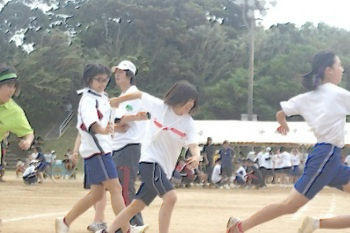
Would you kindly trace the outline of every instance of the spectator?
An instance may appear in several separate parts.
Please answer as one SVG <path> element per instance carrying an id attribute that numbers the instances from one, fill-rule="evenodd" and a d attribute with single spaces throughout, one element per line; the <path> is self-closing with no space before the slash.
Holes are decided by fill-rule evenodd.
<path id="1" fill-rule="evenodd" d="M 20 173 L 23 173 L 25 169 L 25 163 L 19 159 L 17 159 L 16 168 L 16 177 L 18 178 Z"/>
<path id="2" fill-rule="evenodd" d="M 205 172 L 207 175 L 209 180 L 207 181 L 211 182 L 210 179 L 212 173 L 213 167 L 214 155 L 215 151 L 215 147 L 213 143 L 212 142 L 212 138 L 210 137 L 207 138 L 207 142 L 204 146 L 202 152 L 203 152 L 205 167 Z"/>
<path id="3" fill-rule="evenodd" d="M 295 148 L 293 148 L 290 155 L 291 155 L 291 160 L 292 166 L 291 173 L 293 185 L 295 183 L 301 174 L 300 173 L 300 169 L 299 167 L 301 162 L 300 155 L 299 151 Z"/>
<path id="4" fill-rule="evenodd" d="M 245 164 L 247 160 L 242 160 L 242 162 L 238 169 L 237 170 L 235 174 L 235 180 L 236 184 L 240 185 L 242 186 L 246 184 L 247 178 L 247 174 L 246 169 L 244 164 Z"/>
<path id="5" fill-rule="evenodd" d="M 223 147 L 219 152 L 221 160 L 221 164 L 222 170 L 221 168 L 223 179 L 224 181 L 228 183 L 231 176 L 232 176 L 233 164 L 232 165 L 233 155 L 234 151 L 233 150 L 230 146 L 228 142 L 228 141 L 225 140 L 223 143 Z"/>
<path id="6" fill-rule="evenodd" d="M 217 160 L 216 158 L 215 164 L 213 168 L 212 174 L 211 177 L 211 181 L 214 185 L 219 186 L 221 185 L 223 177 L 222 178 L 221 171 L 221 160 L 219 157 Z"/>
<path id="7" fill-rule="evenodd" d="M 44 155 L 43 155 L 40 147 L 34 147 L 33 150 L 33 154 L 35 154 L 35 159 L 39 161 L 40 162 L 37 168 L 38 182 L 39 183 L 43 183 L 44 178 L 43 177 L 43 173 L 45 170 L 47 163 L 46 165 L 46 160 Z"/>
<path id="8" fill-rule="evenodd" d="M 63 161 L 62 161 L 67 171 L 71 171 L 74 167 L 74 165 L 72 159 L 72 153 L 70 148 L 66 150 L 68 151 L 65 153 Z"/>

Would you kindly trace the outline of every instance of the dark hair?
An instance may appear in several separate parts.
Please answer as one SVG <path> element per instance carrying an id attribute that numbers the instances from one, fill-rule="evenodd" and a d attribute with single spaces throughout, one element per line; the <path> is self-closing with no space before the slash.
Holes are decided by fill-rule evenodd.
<path id="1" fill-rule="evenodd" d="M 12 79 L 8 79 L 1 81 L 0 82 L 0 86 L 7 85 L 15 85 L 16 89 L 15 95 L 18 95 L 20 91 L 20 84 L 18 78 L 10 78 Z M 13 73 L 16 73 L 16 70 L 12 67 L 5 64 L 0 64 L 0 76 Z"/>
<path id="2" fill-rule="evenodd" d="M 335 53 L 331 52 L 320 52 L 313 57 L 312 66 L 312 71 L 304 75 L 303 76 L 302 85 L 308 90 L 314 90 L 320 85 L 322 80 L 324 79 L 324 73 L 327 67 L 332 67 L 335 61 Z"/>
<path id="3" fill-rule="evenodd" d="M 102 74 L 106 74 L 109 78 L 110 76 L 110 71 L 106 66 L 99 64 L 88 64 L 86 65 L 85 65 L 83 73 L 83 81 L 85 85 L 89 86 L 92 79 L 97 75 Z"/>
<path id="4" fill-rule="evenodd" d="M 190 99 L 194 100 L 194 104 L 191 110 L 190 109 L 190 114 L 194 113 L 198 106 L 198 99 L 199 95 L 197 90 L 195 86 L 184 80 L 183 80 L 176 82 L 168 91 L 164 97 L 164 103 L 168 105 L 173 107 L 178 105 L 182 105 L 189 101 Z"/>
<path id="5" fill-rule="evenodd" d="M 130 78 L 130 84 L 134 84 L 134 81 L 135 75 L 132 71 L 128 70 L 125 70 L 126 74 L 126 76 Z"/>

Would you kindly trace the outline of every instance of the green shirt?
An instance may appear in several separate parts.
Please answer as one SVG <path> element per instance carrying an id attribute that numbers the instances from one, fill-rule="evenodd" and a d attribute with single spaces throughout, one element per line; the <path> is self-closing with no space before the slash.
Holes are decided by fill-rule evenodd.
<path id="1" fill-rule="evenodd" d="M 24 112 L 20 106 L 15 103 L 16 102 L 11 99 L 6 103 L 0 106 L 0 141 L 2 141 L 8 132 L 13 133 L 19 137 L 22 137 L 27 135 L 33 133 L 33 130 L 30 125 L 26 117 Z M 1 151 L 0 152 L 0 159 L 1 157 Z M 1 145 L 0 144 L 0 148 L 1 150 Z"/>

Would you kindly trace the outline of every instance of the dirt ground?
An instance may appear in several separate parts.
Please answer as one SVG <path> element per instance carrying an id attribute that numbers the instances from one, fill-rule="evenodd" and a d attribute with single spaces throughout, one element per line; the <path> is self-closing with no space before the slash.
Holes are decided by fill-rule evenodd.
<path id="1" fill-rule="evenodd" d="M 34 233 L 39 232 L 54 233 L 54 219 L 59 216 L 63 216 L 72 206 L 80 198 L 87 193 L 82 187 L 82 179 L 80 175 L 77 180 L 59 180 L 54 183 L 48 179 L 44 184 L 30 185 L 25 185 L 20 178 L 16 178 L 14 173 L 8 172 L 5 177 L 6 182 L 0 184 L 0 216 L 2 220 L 1 233 Z M 264 190 L 244 189 L 214 189 L 194 187 L 189 189 L 177 189 L 178 199 L 173 215 L 170 228 L 170 233 L 192 233 L 196 232 L 207 233 L 224 233 L 227 219 L 232 215 L 244 218 L 270 202 L 282 200 L 289 192 L 291 187 L 270 186 Z M 320 194 L 297 213 L 289 216 L 285 216 L 257 227 L 248 232 L 255 233 L 296 233 L 299 226 L 304 216 L 308 215 L 321 217 L 332 216 L 340 214 L 350 214 L 350 195 L 331 189 L 326 188 Z M 157 233 L 158 213 L 162 200 L 158 198 L 142 213 L 146 223 L 150 224 L 149 233 Z M 70 233 L 87 233 L 86 226 L 91 222 L 94 210 L 90 209 L 75 221 L 71 227 Z M 112 208 L 108 205 L 106 213 L 107 222 L 111 222 L 113 218 Z M 318 233 L 335 232 L 350 233 L 350 229 L 333 231 L 319 230 Z"/>

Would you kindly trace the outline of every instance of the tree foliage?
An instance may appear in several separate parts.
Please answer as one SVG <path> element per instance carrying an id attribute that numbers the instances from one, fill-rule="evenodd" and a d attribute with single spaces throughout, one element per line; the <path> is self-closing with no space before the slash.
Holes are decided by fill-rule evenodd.
<path id="1" fill-rule="evenodd" d="M 246 112 L 247 99 L 249 47 L 249 34 L 243 23 L 240 8 L 228 0 L 146 0 L 119 0 L 59 1 L 61 6 L 68 2 L 66 7 L 51 11 L 57 14 L 72 15 L 60 25 L 50 26 L 55 15 L 45 14 L 39 10 L 31 10 L 18 0 L 13 0 L 0 12 L 0 20 L 5 23 L 0 26 L 0 45 L 1 53 L 0 62 L 5 62 L 15 66 L 22 79 L 22 95 L 17 99 L 25 109 L 34 127 L 45 130 L 54 122 L 59 121 L 66 103 L 76 104 L 77 97 L 74 91 L 81 87 L 81 75 L 84 64 L 94 62 L 111 66 L 123 59 L 133 60 L 140 70 L 136 80 L 139 88 L 160 97 L 177 80 L 186 79 L 195 84 L 201 93 L 200 109 L 196 116 L 197 119 L 240 119 L 240 115 Z M 323 24 L 315 25 L 307 23 L 300 27 L 288 23 L 274 25 L 268 29 L 257 27 L 255 45 L 254 111 L 261 120 L 273 120 L 275 112 L 279 107 L 279 102 L 305 90 L 300 85 L 300 75 L 309 71 L 312 55 L 321 50 L 332 50 L 339 54 L 346 71 L 350 69 L 350 32 Z M 9 41 L 16 31 L 34 24 L 36 28 L 41 25 L 42 30 L 30 29 L 26 34 L 26 42 L 35 42 L 35 51 L 28 55 Z M 345 72 L 343 86 L 350 89 L 349 77 Z M 207 19 L 208 14 L 224 19 L 222 24 L 212 19 Z M 118 92 L 113 84 L 107 91 L 116 96 Z M 69 37 L 69 29 L 75 36 Z M 32 17 L 37 17 L 32 23 Z"/>

